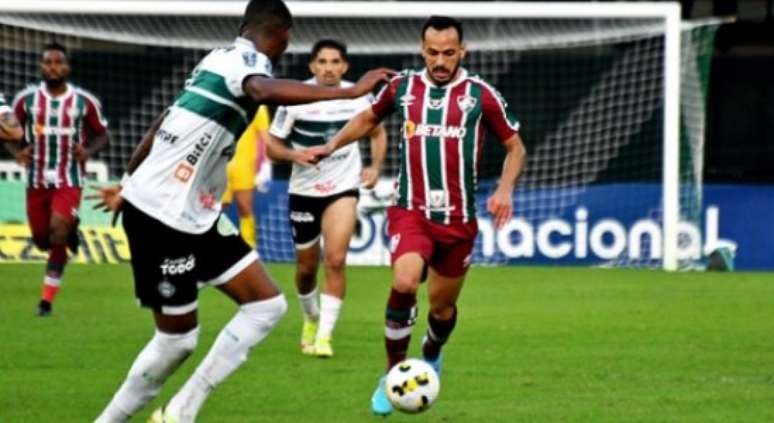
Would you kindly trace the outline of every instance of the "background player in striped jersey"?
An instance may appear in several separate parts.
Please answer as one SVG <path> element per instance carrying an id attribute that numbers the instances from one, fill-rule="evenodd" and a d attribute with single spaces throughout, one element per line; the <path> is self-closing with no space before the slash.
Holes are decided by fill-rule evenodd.
<path id="1" fill-rule="evenodd" d="M 518 134 L 519 122 L 510 114 L 506 103 L 495 89 L 481 78 L 469 74 L 460 64 L 465 55 L 461 22 L 452 18 L 435 16 L 428 19 L 422 30 L 422 54 L 426 67 L 420 72 L 409 71 L 395 78 L 382 90 L 371 108 L 359 114 L 323 147 L 316 148 L 314 153 L 323 156 L 365 135 L 390 113 L 399 112 L 404 121 L 401 167 L 397 182 L 397 201 L 387 212 L 391 256 L 394 278 L 386 309 L 385 336 L 388 369 L 405 358 L 416 317 L 416 289 L 429 272 L 429 301 L 428 328 L 422 347 L 424 359 L 440 371 L 441 349 L 455 326 L 457 315 L 457 302 L 469 264 L 477 229 L 475 203 L 476 174 L 486 126 L 502 144 L 506 154 L 499 184 L 487 202 L 487 208 L 499 228 L 512 216 L 512 192 L 524 162 L 525 150 Z M 391 414 L 392 407 L 385 395 L 382 376 L 371 400 L 372 411 L 381 415 Z"/>
<path id="2" fill-rule="evenodd" d="M 4 140 L 14 142 L 20 141 L 23 137 L 23 131 L 11 108 L 6 102 L 4 96 L 0 92 L 0 140 Z"/>
<path id="3" fill-rule="evenodd" d="M 271 177 L 271 164 L 266 158 L 265 148 L 270 122 L 268 107 L 261 105 L 255 114 L 252 121 L 237 142 L 235 154 L 227 166 L 227 186 L 222 201 L 224 210 L 227 210 L 232 201 L 236 203 L 240 233 L 245 242 L 252 248 L 256 248 L 256 226 L 253 208 L 253 193 L 256 188 L 263 190 L 270 181 Z"/>
<path id="4" fill-rule="evenodd" d="M 376 184 L 386 149 L 386 135 L 382 125 L 377 125 L 368 135 L 371 141 L 372 161 L 370 166 L 362 170 L 360 151 L 356 143 L 344 148 L 312 167 L 294 164 L 290 179 L 289 218 L 296 250 L 296 284 L 304 318 L 301 341 L 301 353 L 326 357 L 333 356 L 331 338 L 340 311 L 346 288 L 344 269 L 348 247 L 356 222 L 356 207 L 360 184 L 370 188 Z M 270 131 L 272 138 L 267 151 L 271 159 L 291 161 L 297 156 L 303 157 L 302 149 L 323 144 L 357 113 L 370 107 L 371 95 L 351 100 L 334 100 L 279 108 Z M 323 39 L 316 42 L 311 51 L 309 69 L 314 76 L 306 83 L 335 87 L 353 85 L 341 79 L 349 68 L 345 44 L 335 40 Z M 323 260 L 325 271 L 325 283 L 318 303 L 316 276 L 320 260 L 320 240 L 322 236 Z M 285 147 L 282 140 L 290 140 L 293 149 Z"/>
<path id="5" fill-rule="evenodd" d="M 17 94 L 13 103 L 13 111 L 25 130 L 25 146 L 11 148 L 17 160 L 27 167 L 27 213 L 34 243 L 40 249 L 49 251 L 48 259 L 41 297 L 38 307 L 38 315 L 47 316 L 51 313 L 52 304 L 62 282 L 62 277 L 67 258 L 66 245 L 77 254 L 78 240 L 77 229 L 78 223 L 77 214 L 81 199 L 85 162 L 108 144 L 107 122 L 102 115 L 100 102 L 91 93 L 66 81 L 70 71 L 66 48 L 53 42 L 42 49 L 40 69 L 43 80 L 39 85 L 31 85 Z"/>
<path id="6" fill-rule="evenodd" d="M 194 350 L 198 341 L 197 282 L 208 282 L 237 303 L 238 311 L 222 330 L 209 351 L 190 377 L 166 405 L 153 412 L 152 422 L 193 422 L 206 399 L 216 387 L 245 362 L 251 349 L 265 338 L 286 311 L 287 302 L 260 262 L 256 252 L 245 243 L 229 220 L 221 214 L 221 200 L 226 184 L 226 166 L 234 151 L 234 141 L 246 128 L 249 117 L 259 103 L 296 104 L 343 97 L 356 98 L 367 93 L 393 72 L 383 69 L 368 72 L 354 87 L 340 88 L 322 87 L 288 80 L 272 79 L 272 62 L 276 63 L 287 46 L 293 18 L 282 0 L 251 0 L 248 4 L 237 37 L 231 45 L 213 50 L 201 60 L 175 101 L 153 124 L 130 159 L 127 178 L 122 187 L 103 187 L 96 196 L 102 202 L 98 205 L 117 212 L 123 208 L 123 224 L 130 248 L 136 295 L 141 305 L 152 309 L 156 330 L 155 335 L 134 361 L 125 380 L 96 422 L 125 422 L 159 393 L 164 382 Z"/>

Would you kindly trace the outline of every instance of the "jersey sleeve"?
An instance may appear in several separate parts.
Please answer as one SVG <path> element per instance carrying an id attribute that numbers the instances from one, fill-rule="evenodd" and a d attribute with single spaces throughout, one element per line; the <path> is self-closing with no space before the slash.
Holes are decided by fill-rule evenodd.
<path id="1" fill-rule="evenodd" d="M 86 126 L 89 130 L 91 135 L 96 136 L 102 135 L 107 131 L 108 123 L 104 117 L 101 110 L 101 106 L 98 100 L 91 95 L 85 94 L 84 97 L 86 101 L 86 110 L 84 122 Z"/>
<path id="2" fill-rule="evenodd" d="M 391 80 L 377 95 L 371 106 L 373 112 L 381 119 L 383 119 L 395 110 L 395 103 L 398 87 L 402 79 L 401 77 L 396 77 Z"/>
<path id="3" fill-rule="evenodd" d="M 22 93 L 18 93 L 14 99 L 12 105 L 12 109 L 14 114 L 16 118 L 23 127 L 27 121 L 27 112 L 24 103 L 26 102 L 24 101 L 25 95 Z"/>
<path id="4" fill-rule="evenodd" d="M 287 139 L 290 134 L 294 124 L 294 118 L 290 110 L 285 106 L 280 106 L 277 110 L 270 128 L 270 134 L 281 139 Z"/>
<path id="5" fill-rule="evenodd" d="M 3 114 L 11 112 L 12 110 L 5 100 L 4 96 L 0 93 L 0 114 Z"/>
<path id="6" fill-rule="evenodd" d="M 496 89 L 485 83 L 481 85 L 481 104 L 484 120 L 488 127 L 495 135 L 501 143 L 506 141 L 519 131 L 520 124 L 518 120 L 509 109 L 507 102 Z"/>
<path id="7" fill-rule="evenodd" d="M 254 75 L 260 75 L 268 77 L 272 77 L 272 64 L 268 57 L 261 53 L 256 51 L 242 51 L 236 50 L 232 53 L 234 56 L 231 62 L 233 67 L 226 81 L 229 91 L 236 97 L 243 97 L 245 94 L 243 87 L 244 80 L 248 77 Z"/>

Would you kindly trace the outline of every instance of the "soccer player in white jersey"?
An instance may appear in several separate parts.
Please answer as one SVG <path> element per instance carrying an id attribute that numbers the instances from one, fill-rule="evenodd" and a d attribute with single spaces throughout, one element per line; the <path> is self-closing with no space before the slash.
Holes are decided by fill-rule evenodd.
<path id="1" fill-rule="evenodd" d="M 240 306 L 236 314 L 226 325 L 194 373 L 166 405 L 153 412 L 151 422 L 192 422 L 209 394 L 245 361 L 251 349 L 265 338 L 286 311 L 287 301 L 262 266 L 255 251 L 247 245 L 227 218 L 222 216 L 220 199 L 226 186 L 226 166 L 235 149 L 234 142 L 247 125 L 248 119 L 259 103 L 294 104 L 344 97 L 353 98 L 364 95 L 393 72 L 383 69 L 368 72 L 354 87 L 330 88 L 271 78 L 272 68 L 287 46 L 292 19 L 290 12 L 282 0 L 251 0 L 247 6 L 238 37 L 230 46 L 213 50 L 198 65 L 175 102 L 155 121 L 130 159 L 127 178 L 122 186 L 101 188 L 95 197 L 102 201 L 98 205 L 114 211 L 123 210 L 123 222 L 131 253 L 136 295 L 141 305 L 152 309 L 156 328 L 155 335 L 135 360 L 125 380 L 97 421 L 102 422 L 125 422 L 159 393 L 164 382 L 195 349 L 199 332 L 197 316 L 197 282 L 204 282 L 215 286 Z"/>
<path id="2" fill-rule="evenodd" d="M 15 142 L 17 142 L 21 140 L 23 136 L 23 131 L 11 108 L 7 103 L 2 93 L 0 93 L 0 140 Z"/>
<path id="3" fill-rule="evenodd" d="M 346 289 L 344 268 L 349 243 L 355 227 L 359 185 L 371 188 L 376 184 L 386 149 L 386 137 L 383 125 L 378 125 L 369 133 L 372 155 L 371 165 L 363 170 L 358 144 L 351 144 L 320 162 L 315 168 L 295 163 L 290 177 L 289 198 L 289 218 L 296 250 L 296 285 L 304 319 L 301 340 L 301 353 L 323 357 L 332 357 L 331 338 L 342 304 Z M 270 159 L 292 161 L 297 156 L 304 157 L 302 149 L 323 144 L 357 113 L 370 107 L 372 96 L 368 95 L 355 99 L 332 100 L 279 108 L 270 131 L 271 138 L 266 152 Z M 315 76 L 306 83 L 335 87 L 353 85 L 341 79 L 348 69 L 346 45 L 336 40 L 322 39 L 313 46 L 310 57 L 309 70 Z M 320 260 L 322 238 L 325 284 L 318 300 L 316 277 Z M 286 148 L 282 140 L 289 140 L 293 148 Z"/>

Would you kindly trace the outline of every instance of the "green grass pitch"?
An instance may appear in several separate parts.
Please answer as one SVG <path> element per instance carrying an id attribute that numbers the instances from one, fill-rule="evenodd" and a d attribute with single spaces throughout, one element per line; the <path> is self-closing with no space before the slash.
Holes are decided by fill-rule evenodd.
<path id="1" fill-rule="evenodd" d="M 440 398 L 428 412 L 420 416 L 392 415 L 392 422 L 774 422 L 774 275 L 763 273 L 712 274 L 566 268 L 499 267 L 472 269 L 461 299 L 459 323 L 446 349 Z M 129 266 L 72 265 L 67 269 L 63 288 L 51 318 L 34 317 L 43 265 L 0 265 L 0 422 L 87 422 L 96 418 L 124 377 L 132 360 L 153 334 L 151 315 L 134 304 Z M 200 413 L 200 422 L 355 422 L 382 421 L 369 413 L 368 400 L 383 365 L 383 313 L 390 277 L 389 268 L 352 267 L 348 271 L 349 291 L 334 339 L 335 358 L 324 360 L 302 356 L 297 347 L 301 322 L 297 299 L 292 288 L 292 266 L 272 265 L 269 269 L 288 295 L 290 311 L 266 341 L 255 348 L 247 363 L 214 392 Z M 198 350 L 167 383 L 159 397 L 133 420 L 143 422 L 154 408 L 169 399 L 205 354 L 220 329 L 233 314 L 236 307 L 219 292 L 209 288 L 200 294 L 201 337 Z M 417 357 L 426 319 L 426 291 L 420 289 L 420 321 L 414 331 L 411 354 Z"/>

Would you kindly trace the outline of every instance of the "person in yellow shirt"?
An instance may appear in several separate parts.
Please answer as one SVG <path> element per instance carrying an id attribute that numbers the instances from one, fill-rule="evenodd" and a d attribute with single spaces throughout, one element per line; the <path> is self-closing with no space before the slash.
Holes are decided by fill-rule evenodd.
<path id="1" fill-rule="evenodd" d="M 265 105 L 261 105 L 251 123 L 238 140 L 235 154 L 227 166 L 227 186 L 222 199 L 224 210 L 228 208 L 232 202 L 236 203 L 239 220 L 240 234 L 247 244 L 254 248 L 256 247 L 256 225 L 253 210 L 253 193 L 255 189 L 264 190 L 266 184 L 271 180 L 271 164 L 267 159 L 265 153 L 265 141 L 268 137 L 270 122 L 268 109 Z"/>

